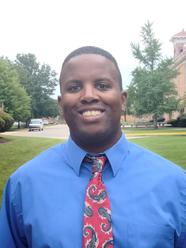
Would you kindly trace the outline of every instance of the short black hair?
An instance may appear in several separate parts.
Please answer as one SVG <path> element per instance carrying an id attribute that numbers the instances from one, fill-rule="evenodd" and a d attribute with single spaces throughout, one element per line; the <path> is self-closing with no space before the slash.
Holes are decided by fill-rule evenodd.
<path id="1" fill-rule="evenodd" d="M 67 56 L 64 61 L 62 65 L 62 70 L 64 66 L 70 59 L 79 55 L 88 54 L 95 54 L 100 55 L 110 60 L 115 66 L 118 73 L 118 78 L 120 86 L 121 91 L 122 89 L 122 78 L 120 70 L 116 60 L 112 55 L 112 54 L 105 50 L 101 48 L 93 46 L 83 46 L 73 51 L 68 55 Z M 62 71 L 61 69 L 60 82 L 61 82 Z"/>

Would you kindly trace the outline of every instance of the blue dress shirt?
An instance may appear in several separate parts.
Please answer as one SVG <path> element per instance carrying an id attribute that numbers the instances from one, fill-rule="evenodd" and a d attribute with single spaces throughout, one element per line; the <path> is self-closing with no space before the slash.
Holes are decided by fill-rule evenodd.
<path id="1" fill-rule="evenodd" d="M 67 143 L 58 145 L 49 149 L 19 168 L 9 179 L 4 191 L 2 207 L 0 213 L 0 248 L 23 248 L 27 247 L 40 248 L 81 248 L 82 244 L 83 214 L 85 193 L 86 187 L 91 176 L 91 167 L 81 162 L 87 153 L 79 147 L 69 138 Z M 115 248 L 186 248 L 186 176 L 181 168 L 161 157 L 136 145 L 128 142 L 123 135 L 114 146 L 105 151 L 108 160 L 103 173 L 103 179 L 107 189 L 111 204 L 112 216 L 112 223 Z"/>

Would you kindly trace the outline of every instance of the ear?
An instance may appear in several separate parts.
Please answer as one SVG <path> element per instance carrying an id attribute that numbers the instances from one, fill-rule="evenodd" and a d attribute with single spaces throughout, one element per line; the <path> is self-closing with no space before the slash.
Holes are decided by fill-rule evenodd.
<path id="1" fill-rule="evenodd" d="M 126 91 L 122 91 L 121 95 L 122 107 L 123 112 L 124 111 L 126 107 L 127 97 L 127 92 Z"/>
<path id="2" fill-rule="evenodd" d="M 61 105 L 62 103 L 62 98 L 60 94 L 58 97 L 58 105 Z"/>
<path id="3" fill-rule="evenodd" d="M 63 114 L 63 107 L 62 96 L 60 96 L 62 95 L 58 96 L 58 102 L 59 110 L 61 117 Z"/>

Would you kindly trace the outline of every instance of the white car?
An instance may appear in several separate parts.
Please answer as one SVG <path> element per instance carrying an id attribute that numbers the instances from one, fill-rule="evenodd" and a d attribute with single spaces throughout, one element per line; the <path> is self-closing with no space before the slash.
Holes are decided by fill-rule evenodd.
<path id="1" fill-rule="evenodd" d="M 43 130 L 43 123 L 42 119 L 31 119 L 29 126 L 29 131 L 38 130 L 40 131 Z"/>

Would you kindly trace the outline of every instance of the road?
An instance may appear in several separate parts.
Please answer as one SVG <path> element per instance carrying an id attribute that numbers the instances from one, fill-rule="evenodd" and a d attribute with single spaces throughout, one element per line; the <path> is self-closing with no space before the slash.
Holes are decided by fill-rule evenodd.
<path id="1" fill-rule="evenodd" d="M 69 136 L 69 129 L 67 125 L 65 124 L 57 124 L 59 125 L 55 125 L 49 126 L 51 125 L 46 125 L 44 126 L 44 130 L 42 131 L 34 130 L 36 131 L 28 131 L 28 129 L 17 129 L 16 131 L 12 131 L 4 132 L 3 135 L 19 136 L 26 137 L 39 137 L 52 138 L 63 139 L 67 139 Z M 137 137 L 129 137 L 129 139 L 134 138 L 139 138 Z"/>
<path id="2" fill-rule="evenodd" d="M 13 131 L 4 132 L 3 135 L 9 135 L 27 137 L 44 137 L 48 138 L 67 139 L 69 136 L 69 129 L 67 125 L 65 124 L 61 124 L 59 125 L 55 125 L 49 126 L 51 125 L 45 125 L 43 131 L 33 131 L 29 132 L 28 129 L 24 129 Z M 186 135 L 186 132 L 184 128 L 182 132 L 167 132 L 151 133 L 147 132 L 146 134 L 144 133 L 137 133 L 133 134 L 128 133 L 126 134 L 127 138 L 127 139 L 140 138 L 146 137 L 149 136 L 158 136 L 177 135 Z"/>
<path id="3" fill-rule="evenodd" d="M 65 124 L 61 124 L 59 125 L 55 125 L 49 126 L 45 125 L 43 131 L 30 131 L 29 133 L 28 129 L 24 129 L 13 131 L 4 132 L 3 135 L 11 135 L 15 136 L 30 137 L 41 137 L 54 138 L 63 139 L 67 139 L 69 135 L 69 130 L 67 125 Z"/>

